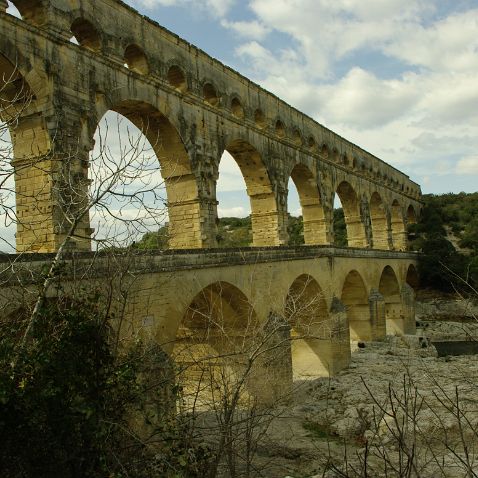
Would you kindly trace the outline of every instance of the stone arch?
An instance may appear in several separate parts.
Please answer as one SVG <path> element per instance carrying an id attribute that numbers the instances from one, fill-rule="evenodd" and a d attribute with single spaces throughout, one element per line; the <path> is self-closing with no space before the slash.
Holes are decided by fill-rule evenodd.
<path id="1" fill-rule="evenodd" d="M 291 328 L 291 335 L 292 365 L 294 379 L 308 379 L 329 374 L 333 366 L 333 359 L 330 348 L 331 328 L 326 300 L 319 284 L 313 277 L 307 274 L 303 274 L 295 279 L 289 289 L 285 304 L 285 316 Z"/>
<path id="2" fill-rule="evenodd" d="M 96 27 L 89 21 L 83 18 L 76 18 L 73 22 L 70 28 L 72 33 L 78 42 L 80 46 L 84 47 L 92 51 L 97 52 L 101 50 L 102 44 L 101 38 L 99 33 Z"/>
<path id="3" fill-rule="evenodd" d="M 26 73 L 19 65 L 24 63 L 20 60 L 16 64 L 0 52 L 0 122 L 4 122 L 2 138 L 4 153 L 0 161 L 0 168 L 7 172 L 12 167 L 16 173 L 11 175 L 4 187 L 15 191 L 15 200 L 10 206 L 15 209 L 16 235 L 15 240 L 17 252 L 51 252 L 55 250 L 54 227 L 51 211 L 53 200 L 53 188 L 51 178 L 52 170 L 56 165 L 45 156 L 51 151 L 52 141 L 42 112 L 38 110 L 38 99 L 43 99 L 47 92 L 46 83 L 34 69 Z M 4 215 L 2 222 L 9 223 Z"/>
<path id="4" fill-rule="evenodd" d="M 126 47 L 124 54 L 125 65 L 131 70 L 142 75 L 147 75 L 149 72 L 149 64 L 146 56 L 142 48 L 135 44 L 131 44 Z"/>
<path id="5" fill-rule="evenodd" d="M 45 6 L 43 0 L 10 0 L 12 4 L 16 7 L 22 18 L 26 22 L 36 26 L 41 26 L 45 24 L 47 19 Z"/>
<path id="6" fill-rule="evenodd" d="M 298 128 L 294 128 L 292 132 L 292 141 L 298 146 L 302 146 L 303 142 L 303 138 L 301 132 Z"/>
<path id="7" fill-rule="evenodd" d="M 279 119 L 278 118 L 275 124 L 275 134 L 280 138 L 285 138 L 286 136 L 286 129 L 284 123 Z"/>
<path id="8" fill-rule="evenodd" d="M 413 205 L 410 204 L 407 210 L 407 223 L 408 225 L 417 223 L 417 214 Z"/>
<path id="9" fill-rule="evenodd" d="M 345 218 L 347 233 L 348 247 L 366 247 L 366 237 L 364 225 L 361 219 L 360 206 L 359 200 L 355 191 L 349 182 L 344 181 L 339 184 L 336 190 L 342 204 Z"/>
<path id="10" fill-rule="evenodd" d="M 244 119 L 245 115 L 244 107 L 243 107 L 241 102 L 239 98 L 238 97 L 234 97 L 231 102 L 231 109 L 232 113 L 236 118 L 240 119 Z"/>
<path id="11" fill-rule="evenodd" d="M 172 87 L 178 91 L 183 92 L 187 91 L 188 87 L 186 75 L 180 66 L 172 64 L 168 70 L 167 77 L 169 83 Z"/>
<path id="12" fill-rule="evenodd" d="M 206 82 L 203 86 L 203 93 L 204 101 L 212 106 L 218 106 L 219 104 L 219 95 L 218 95 L 216 87 L 210 82 Z"/>
<path id="13" fill-rule="evenodd" d="M 321 201 L 318 186 L 313 174 L 308 167 L 298 163 L 293 169 L 291 173 L 291 177 L 297 189 L 302 210 L 304 231 L 304 241 L 306 245 L 321 244 L 327 244 L 327 234 L 324 210 Z"/>
<path id="14" fill-rule="evenodd" d="M 225 150 L 230 153 L 238 165 L 245 181 L 248 195 L 250 200 L 253 241 L 253 246 L 267 246 L 280 245 L 281 241 L 281 225 L 279 221 L 277 202 L 269 175 L 261 156 L 257 149 L 249 143 L 243 140 L 235 140 L 228 144 Z"/>
<path id="15" fill-rule="evenodd" d="M 370 199 L 370 212 L 372 229 L 373 243 L 375 249 L 381 249 L 386 250 L 390 249 L 389 242 L 389 232 L 387 216 L 385 206 L 379 193 L 374 191 Z"/>
<path id="16" fill-rule="evenodd" d="M 392 243 L 395 250 L 401 251 L 405 251 L 407 248 L 407 237 L 405 225 L 403 217 L 402 208 L 398 200 L 396 199 L 392 202 L 391 211 L 391 223 Z"/>
<path id="17" fill-rule="evenodd" d="M 310 135 L 307 140 L 307 145 L 308 149 L 312 152 L 315 152 L 316 145 L 316 141 L 313 135 Z"/>
<path id="18" fill-rule="evenodd" d="M 193 298 L 186 311 L 180 324 L 175 342 L 173 355 L 182 376 L 186 400 L 199 400 L 199 405 L 205 405 L 212 400 L 234 393 L 241 379 L 245 377 L 246 400 L 248 394 L 256 395 L 260 393 L 260 386 L 254 373 L 247 370 L 247 359 L 254 346 L 254 339 L 259 333 L 259 324 L 253 307 L 245 294 L 230 282 L 217 281 L 204 288 Z"/>
<path id="19" fill-rule="evenodd" d="M 389 335 L 402 334 L 405 332 L 404 316 L 402 308 L 401 297 L 401 292 L 397 275 L 391 266 L 387 265 L 383 270 L 380 278 L 379 287 L 379 292 L 382 296 L 385 304 L 386 333 Z"/>
<path id="20" fill-rule="evenodd" d="M 342 287 L 341 300 L 346 306 L 348 319 L 350 328 L 350 336 L 352 340 L 369 340 L 372 336 L 372 332 L 368 292 L 363 279 L 358 271 L 353 270 L 348 273 L 345 279 Z"/>
<path id="21" fill-rule="evenodd" d="M 100 117 L 101 119 L 109 109 L 123 116 L 134 124 L 148 140 L 156 156 L 165 185 L 169 218 L 169 247 L 173 249 L 200 248 L 203 244 L 201 229 L 201 206 L 198 197 L 198 187 L 187 150 L 179 133 L 176 128 L 163 113 L 150 104 L 140 100 L 123 100 L 115 103 L 108 108 L 104 108 Z M 99 120 L 94 126 L 93 136 L 99 124 Z"/>
<path id="22" fill-rule="evenodd" d="M 329 159 L 329 148 L 327 144 L 325 142 L 320 148 L 320 149 L 319 153 L 321 157 L 325 159 Z"/>

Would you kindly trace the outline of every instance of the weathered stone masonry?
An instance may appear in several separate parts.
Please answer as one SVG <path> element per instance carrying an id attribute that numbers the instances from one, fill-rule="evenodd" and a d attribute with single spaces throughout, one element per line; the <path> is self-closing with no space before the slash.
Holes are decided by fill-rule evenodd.
<path id="1" fill-rule="evenodd" d="M 17 208 L 21 221 L 17 235 L 17 251 L 54 251 L 62 241 L 68 229 L 63 215 L 73 202 L 80 203 L 88 188 L 88 159 L 97 125 L 108 109 L 119 112 L 136 124 L 153 143 L 167 186 L 172 248 L 215 247 L 217 204 L 215 188 L 220 158 L 225 150 L 232 154 L 242 171 L 251 203 L 254 246 L 268 246 L 286 244 L 287 186 L 290 176 L 297 186 L 303 211 L 305 244 L 329 244 L 333 241 L 332 220 L 334 194 L 339 194 L 345 211 L 350 246 L 406 250 L 406 226 L 420 211 L 420 188 L 404 174 L 322 126 L 242 76 L 119 1 L 113 0 L 15 0 L 15 4 L 23 16 L 23 21 L 1 13 L 0 68 L 3 74 L 16 69 L 34 96 L 13 133 L 15 151 Z M 91 230 L 86 216 L 77 229 L 76 248 L 89 250 Z M 69 183 L 74 182 L 77 197 L 72 202 L 71 189 L 61 184 L 67 174 Z M 69 42 L 73 34 L 80 46 Z"/>

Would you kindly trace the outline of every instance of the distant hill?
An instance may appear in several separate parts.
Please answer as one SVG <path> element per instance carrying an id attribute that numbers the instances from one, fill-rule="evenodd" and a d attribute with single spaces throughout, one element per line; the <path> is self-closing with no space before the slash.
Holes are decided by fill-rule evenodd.
<path id="1" fill-rule="evenodd" d="M 418 224 L 410 226 L 409 233 L 411 249 L 424 252 L 419 261 L 419 270 L 422 286 L 451 292 L 457 289 L 466 292 L 478 286 L 478 193 L 463 193 L 455 194 L 434 195 L 423 195 L 424 207 Z"/>

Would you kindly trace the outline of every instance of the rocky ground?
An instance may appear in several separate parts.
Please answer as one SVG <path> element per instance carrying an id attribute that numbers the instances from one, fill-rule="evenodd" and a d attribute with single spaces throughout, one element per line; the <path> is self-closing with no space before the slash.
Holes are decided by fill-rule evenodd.
<path id="1" fill-rule="evenodd" d="M 405 476 L 429 478 L 440 477 L 452 478 L 478 476 L 478 416 L 478 359 L 477 355 L 445 357 L 438 358 L 436 351 L 424 336 L 435 340 L 451 338 L 462 339 L 472 336 L 478 337 L 478 324 L 437 321 L 422 321 L 415 337 L 389 337 L 385 342 L 366 343 L 364 348 L 354 347 L 351 366 L 332 379 L 323 378 L 298 384 L 295 393 L 295 406 L 283 408 L 281 416 L 271 422 L 267 437 L 260 445 L 258 466 L 267 477 L 333 477 L 337 476 L 400 477 Z"/>

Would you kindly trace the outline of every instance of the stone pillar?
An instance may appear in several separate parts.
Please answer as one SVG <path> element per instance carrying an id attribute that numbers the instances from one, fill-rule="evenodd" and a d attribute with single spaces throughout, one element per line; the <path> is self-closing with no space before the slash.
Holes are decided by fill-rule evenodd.
<path id="1" fill-rule="evenodd" d="M 260 359 L 254 367 L 257 367 L 253 382 L 255 382 L 250 384 L 250 389 L 256 389 L 255 395 L 262 404 L 272 405 L 281 399 L 289 400 L 291 396 L 293 380 L 292 367 L 291 338 L 291 329 L 289 324 L 285 319 L 274 313 L 271 313 L 262 331 L 263 337 L 263 343 L 260 348 L 265 352 L 260 355 Z"/>
<path id="2" fill-rule="evenodd" d="M 384 298 L 376 289 L 372 289 L 369 296 L 370 320 L 370 335 L 372 340 L 380 340 L 386 337 L 386 333 L 385 310 L 385 305 Z"/>
<path id="3" fill-rule="evenodd" d="M 345 217 L 347 232 L 348 247 L 363 248 L 368 246 L 367 242 L 365 229 L 364 225 L 360 216 L 347 216 Z"/>
<path id="4" fill-rule="evenodd" d="M 412 287 L 405 283 L 402 287 L 401 294 L 402 310 L 403 314 L 404 328 L 404 333 L 410 335 L 416 335 L 416 320 L 415 315 L 416 311 L 415 306 L 415 292 Z"/>
<path id="5" fill-rule="evenodd" d="M 351 358 L 350 339 L 350 330 L 347 315 L 347 309 L 344 303 L 334 296 L 333 298 L 329 314 L 332 323 L 331 336 L 331 343 L 333 360 L 331 362 L 331 367 L 330 374 L 334 375 L 349 366 Z"/>
<path id="6" fill-rule="evenodd" d="M 79 132 L 72 129 L 72 125 L 64 118 L 61 122 L 61 132 L 58 126 L 60 122 L 59 116 L 48 122 L 41 115 L 23 116 L 19 121 L 18 125 L 12 132 L 14 155 L 13 164 L 15 171 L 16 205 L 18 221 L 16 241 L 17 245 L 17 252 L 55 252 L 70 234 L 74 233 L 68 243 L 68 248 L 80 250 L 90 250 L 90 237 L 91 233 L 88 214 L 80 215 L 85 208 L 88 191 L 87 168 L 87 149 L 82 146 L 78 140 Z"/>

